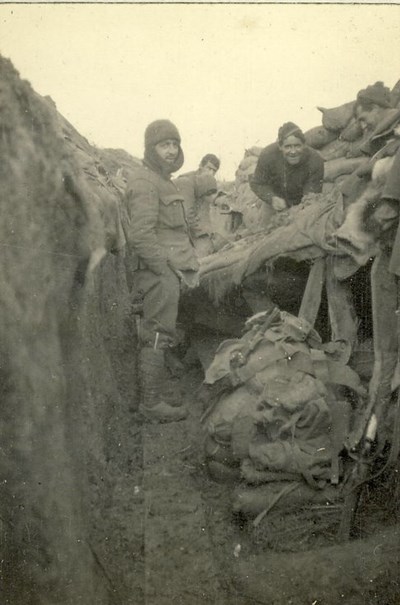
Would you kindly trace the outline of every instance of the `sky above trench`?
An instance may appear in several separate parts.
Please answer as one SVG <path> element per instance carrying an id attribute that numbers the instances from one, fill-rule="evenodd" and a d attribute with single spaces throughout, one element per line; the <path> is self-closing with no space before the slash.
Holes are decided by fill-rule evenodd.
<path id="1" fill-rule="evenodd" d="M 100 147 L 123 148 L 138 158 L 142 156 L 144 128 L 154 119 L 169 118 L 179 127 L 186 159 L 183 171 L 195 168 L 205 153 L 216 153 L 222 160 L 219 177 L 230 181 L 246 149 L 254 145 L 264 146 L 276 140 L 278 127 L 285 121 L 294 121 L 304 130 L 321 124 L 322 115 L 316 106 L 333 107 L 354 99 L 358 90 L 380 79 L 391 88 L 400 78 L 400 5 L 301 4 L 0 4 L 0 53 L 12 61 L 21 76 L 29 81 L 38 93 L 51 96 L 62 114 L 92 143 Z"/>

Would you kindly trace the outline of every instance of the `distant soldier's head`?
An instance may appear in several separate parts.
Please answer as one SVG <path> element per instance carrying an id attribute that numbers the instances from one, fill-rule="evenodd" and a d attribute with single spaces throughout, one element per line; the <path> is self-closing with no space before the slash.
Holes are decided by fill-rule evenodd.
<path id="1" fill-rule="evenodd" d="M 388 108 L 392 108 L 390 89 L 381 82 L 377 82 L 374 84 L 366 87 L 358 92 L 356 102 L 354 108 L 354 114 L 358 121 L 361 127 L 365 131 L 372 132 L 384 117 Z"/>
<path id="2" fill-rule="evenodd" d="M 206 173 L 213 175 L 215 175 L 218 170 L 220 166 L 220 160 L 216 155 L 212 154 L 206 154 L 202 159 L 199 166 L 199 171 L 197 171 L 201 174 Z"/>

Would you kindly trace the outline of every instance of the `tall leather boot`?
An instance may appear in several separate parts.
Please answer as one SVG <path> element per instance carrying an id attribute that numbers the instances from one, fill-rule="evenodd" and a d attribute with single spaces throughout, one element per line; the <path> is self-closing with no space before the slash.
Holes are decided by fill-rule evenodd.
<path id="1" fill-rule="evenodd" d="M 166 386 L 165 381 L 167 373 L 164 364 L 164 351 L 161 349 L 156 349 L 149 347 L 143 347 L 140 352 L 140 360 L 141 402 L 139 410 L 146 420 L 161 423 L 179 421 L 187 418 L 187 411 L 183 406 L 175 407 L 169 404 L 162 395 Z"/>

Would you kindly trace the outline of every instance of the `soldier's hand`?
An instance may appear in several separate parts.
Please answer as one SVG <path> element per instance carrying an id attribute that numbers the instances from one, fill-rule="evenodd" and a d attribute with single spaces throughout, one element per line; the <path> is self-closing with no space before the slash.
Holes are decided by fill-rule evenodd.
<path id="1" fill-rule="evenodd" d="M 287 208 L 287 204 L 283 198 L 277 196 L 273 196 L 272 199 L 272 206 L 275 211 L 279 212 L 284 210 Z"/>
<path id="2" fill-rule="evenodd" d="M 185 285 L 188 289 L 193 289 L 199 286 L 200 281 L 199 276 L 199 272 L 197 271 L 192 271 L 188 272 L 185 272 L 183 276 L 183 280 Z"/>
<path id="3" fill-rule="evenodd" d="M 174 269 L 174 271 L 181 283 L 182 282 L 184 281 L 184 277 L 182 272 L 180 270 L 176 269 Z"/>
<path id="4" fill-rule="evenodd" d="M 181 287 L 184 289 L 193 289 L 199 286 L 200 282 L 200 277 L 198 271 L 185 271 L 183 272 L 179 270 L 174 270 L 179 279 L 181 283 Z"/>
<path id="5" fill-rule="evenodd" d="M 189 288 L 195 288 L 199 286 L 200 284 L 200 275 L 198 271 L 194 273 L 191 282 L 191 286 L 190 284 Z"/>

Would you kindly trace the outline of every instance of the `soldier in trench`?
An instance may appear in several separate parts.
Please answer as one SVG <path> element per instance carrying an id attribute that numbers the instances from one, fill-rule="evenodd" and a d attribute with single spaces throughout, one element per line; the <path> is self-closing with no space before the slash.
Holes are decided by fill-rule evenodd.
<path id="1" fill-rule="evenodd" d="M 320 193 L 322 189 L 324 170 L 324 162 L 320 154 L 306 144 L 304 135 L 301 129 L 292 122 L 286 122 L 278 129 L 278 141 L 264 148 L 259 157 L 254 174 L 249 181 L 252 191 L 264 202 L 273 208 L 275 212 L 281 212 L 293 206 L 300 204 L 304 195 L 311 193 Z M 300 264 L 288 259 L 280 259 L 275 265 L 275 272 L 267 272 L 265 268 L 261 268 L 242 282 L 244 296 L 251 306 L 253 311 L 257 312 L 267 305 L 272 305 L 271 293 L 275 291 L 274 300 L 285 300 L 285 310 L 297 314 L 299 303 L 299 291 L 303 292 L 309 269 L 305 263 Z"/>
<path id="2" fill-rule="evenodd" d="M 169 376 L 165 364 L 165 352 L 175 344 L 176 324 L 181 288 L 192 288 L 198 285 L 198 260 L 189 236 L 182 195 L 171 179 L 171 174 L 180 169 L 184 160 L 180 135 L 175 125 L 167 120 L 156 120 L 146 128 L 143 167 L 138 168 L 128 183 L 124 200 L 122 222 L 128 246 L 137 260 L 134 275 L 134 291 L 143 295 L 143 306 L 138 337 L 140 346 L 139 362 L 141 389 L 141 401 L 139 410 L 148 421 L 163 422 L 178 421 L 187 417 L 187 411 L 168 384 Z"/>
<path id="3" fill-rule="evenodd" d="M 393 135 L 393 130 L 399 122 L 400 116 L 400 111 L 392 106 L 391 91 L 381 82 L 377 82 L 366 87 L 358 92 L 354 108 L 354 114 L 363 131 L 369 135 L 369 140 L 362 150 L 367 154 L 372 155 L 382 147 Z"/>
<path id="4" fill-rule="evenodd" d="M 193 176 L 195 178 L 185 177 L 178 177 L 175 182 L 178 189 L 182 194 L 184 198 L 184 202 L 185 212 L 190 230 L 190 234 L 199 257 L 205 256 L 214 252 L 213 241 L 213 231 L 210 216 L 210 208 L 217 196 L 217 181 L 211 174 L 205 173 Z"/>
<path id="5" fill-rule="evenodd" d="M 278 212 L 300 203 L 304 195 L 308 193 L 320 193 L 322 189 L 324 170 L 324 161 L 318 152 L 306 145 L 304 134 L 298 126 L 290 121 L 280 127 L 278 133 L 278 141 L 264 148 L 258 160 L 254 175 L 249 182 L 251 189 L 260 199 L 269 204 Z"/>
<path id="6" fill-rule="evenodd" d="M 202 175 L 209 175 L 214 177 L 218 171 L 220 167 L 220 159 L 216 155 L 211 153 L 207 153 L 201 160 L 198 169 L 193 171 L 188 172 L 181 175 L 177 178 L 181 178 L 183 177 L 192 179 L 197 176 Z"/>
<path id="7" fill-rule="evenodd" d="M 377 82 L 359 91 L 354 106 L 354 114 L 364 134 L 366 139 L 361 148 L 362 153 L 371 160 L 362 165 L 341 184 L 341 190 L 346 207 L 358 199 L 368 185 L 371 177 L 372 169 L 376 160 L 386 156 L 394 155 L 399 144 L 398 128 L 400 123 L 400 109 L 393 107 L 390 89 L 381 82 Z"/>

